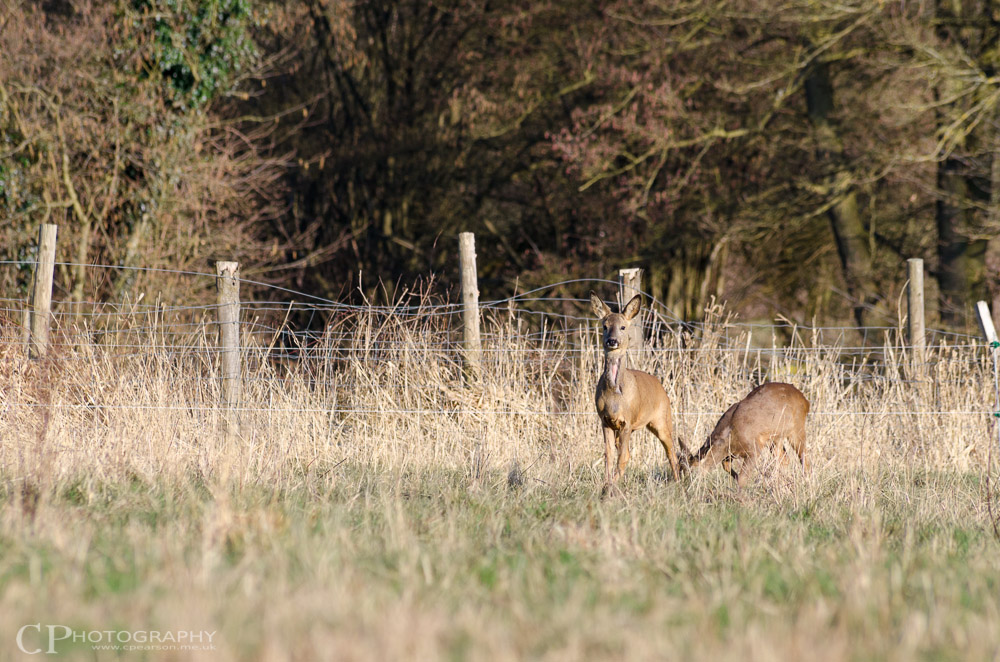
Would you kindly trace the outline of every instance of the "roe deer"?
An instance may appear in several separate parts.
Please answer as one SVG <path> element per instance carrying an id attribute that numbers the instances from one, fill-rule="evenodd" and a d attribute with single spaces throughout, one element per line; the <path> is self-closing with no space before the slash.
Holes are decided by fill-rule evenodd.
<path id="1" fill-rule="evenodd" d="M 690 469 L 701 465 L 707 468 L 721 462 L 725 470 L 729 472 L 741 487 L 758 470 L 757 457 L 760 450 L 772 444 L 783 463 L 786 459 L 783 441 L 787 441 L 798 455 L 805 472 L 809 469 L 806 457 L 805 420 L 810 408 L 809 402 L 799 390 L 789 383 L 765 383 L 756 388 L 742 400 L 729 408 L 720 419 L 706 442 L 690 461 Z M 731 461 L 736 458 L 744 459 L 740 474 L 733 469 Z"/>
<path id="2" fill-rule="evenodd" d="M 596 387 L 595 404 L 602 423 L 605 446 L 605 495 L 612 493 L 628 462 L 630 437 L 633 431 L 646 427 L 659 439 L 668 457 L 675 479 L 680 477 L 678 459 L 672 439 L 673 430 L 670 400 L 660 381 L 648 373 L 625 368 L 625 362 L 629 336 L 628 331 L 642 304 L 641 294 L 634 296 L 620 313 L 615 313 L 595 294 L 591 292 L 591 307 L 603 324 L 602 343 L 604 354 L 604 369 Z M 687 448 L 678 440 L 685 460 L 689 455 Z M 617 467 L 614 457 L 617 448 Z"/>

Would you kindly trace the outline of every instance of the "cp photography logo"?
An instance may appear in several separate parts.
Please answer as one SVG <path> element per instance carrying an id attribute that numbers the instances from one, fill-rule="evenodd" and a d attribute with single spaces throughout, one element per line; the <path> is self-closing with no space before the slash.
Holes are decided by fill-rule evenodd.
<path id="1" fill-rule="evenodd" d="M 59 650 L 89 644 L 93 650 L 135 651 L 173 651 L 216 650 L 213 641 L 216 631 L 170 630 L 79 630 L 60 624 L 44 625 L 36 623 L 22 626 L 17 632 L 16 644 L 24 654 L 58 654 Z"/>

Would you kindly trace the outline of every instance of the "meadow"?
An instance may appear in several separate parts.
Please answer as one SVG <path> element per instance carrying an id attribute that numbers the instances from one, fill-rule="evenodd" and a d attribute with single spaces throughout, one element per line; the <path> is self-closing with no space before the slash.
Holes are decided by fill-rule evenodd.
<path id="1" fill-rule="evenodd" d="M 695 332 L 657 331 L 655 346 L 636 362 L 662 379 L 674 404 L 676 433 L 694 450 L 724 409 L 762 381 L 792 381 L 811 399 L 807 445 L 813 471 L 778 467 L 741 491 L 719 467 L 675 482 L 652 435 L 639 434 L 620 498 L 599 499 L 603 472 L 599 424 L 590 398 L 601 363 L 595 335 L 573 324 L 540 325 L 511 309 L 489 311 L 481 375 L 464 379 L 451 318 L 429 304 L 415 309 L 369 308 L 344 313 L 306 348 L 274 361 L 276 336 L 247 325 L 242 402 L 238 411 L 222 409 L 211 324 L 172 325 L 170 315 L 155 307 L 119 311 L 111 329 L 66 322 L 49 359 L 28 361 L 14 323 L 3 323 L 0 351 L 0 659 L 21 659 L 52 644 L 57 659 L 260 660 L 748 659 L 995 659 L 1000 651 L 1000 555 L 990 510 L 996 511 L 993 410 L 994 374 L 989 351 L 968 337 L 936 337 L 926 361 L 913 362 L 890 328 L 880 346 L 861 348 L 847 336 L 792 328 L 773 349 L 751 349 L 748 329 L 718 313 Z M 204 633 L 197 642 L 149 642 L 151 633 Z M 102 632 L 100 644 L 70 634 Z"/>

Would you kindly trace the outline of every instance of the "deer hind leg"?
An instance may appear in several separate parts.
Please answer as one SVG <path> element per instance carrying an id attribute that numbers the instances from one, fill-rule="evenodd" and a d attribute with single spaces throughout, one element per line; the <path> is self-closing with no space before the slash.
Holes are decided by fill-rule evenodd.
<path id="1" fill-rule="evenodd" d="M 796 425 L 791 442 L 798 455 L 804 473 L 809 473 L 809 464 L 806 455 L 805 421 L 803 420 L 800 425 Z"/>
<path id="2" fill-rule="evenodd" d="M 672 425 L 669 416 L 665 416 L 659 421 L 652 422 L 646 427 L 657 437 L 664 449 L 673 472 L 674 480 L 680 480 L 680 465 L 677 451 L 675 447 L 675 441 L 672 435 Z M 690 456 L 685 447 L 681 444 L 682 451 L 685 453 L 685 461 L 690 462 Z M 676 443 L 680 444 L 680 440 L 676 440 Z"/>

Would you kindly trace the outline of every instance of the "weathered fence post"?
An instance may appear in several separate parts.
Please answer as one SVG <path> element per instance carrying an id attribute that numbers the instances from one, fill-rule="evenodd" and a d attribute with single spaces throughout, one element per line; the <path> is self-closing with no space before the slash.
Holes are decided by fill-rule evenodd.
<path id="1" fill-rule="evenodd" d="M 32 291 L 30 319 L 30 340 L 28 344 L 29 358 L 41 358 L 48 353 L 51 322 L 51 305 L 56 245 L 58 226 L 54 224 L 42 224 L 39 230 L 38 244 Z"/>
<path id="2" fill-rule="evenodd" d="M 238 407 L 241 395 L 241 362 L 239 316 L 240 305 L 239 296 L 239 262 L 220 261 L 216 263 L 218 299 L 217 316 L 220 331 L 222 386 L 224 403 L 227 408 Z"/>
<path id="3" fill-rule="evenodd" d="M 642 268 L 619 269 L 619 310 L 623 310 L 625 305 L 636 295 L 642 292 Z M 643 318 L 646 317 L 646 307 L 650 302 L 644 300 L 644 306 L 640 311 L 639 318 L 635 320 L 629 330 L 629 353 L 636 359 L 641 360 L 644 356 L 645 351 Z"/>
<path id="4" fill-rule="evenodd" d="M 459 236 L 459 252 L 462 290 L 464 347 L 463 354 L 463 373 L 467 382 L 473 382 L 481 376 L 481 348 L 478 279 L 477 275 L 474 232 L 461 232 Z M 483 437 L 479 434 L 474 441 L 470 461 L 470 476 L 472 487 L 478 486 L 487 469 L 488 463 L 488 454 Z"/>
<path id="5" fill-rule="evenodd" d="M 470 232 L 459 233 L 459 245 L 463 311 L 464 350 L 463 357 L 463 371 L 467 379 L 476 379 L 480 373 L 481 349 L 478 282 L 477 276 L 475 246 L 475 234 Z"/>
<path id="6" fill-rule="evenodd" d="M 915 369 L 926 361 L 926 345 L 924 311 L 923 259 L 918 258 L 911 258 L 907 260 L 909 281 L 908 288 L 908 338 L 911 348 L 912 362 Z"/>

